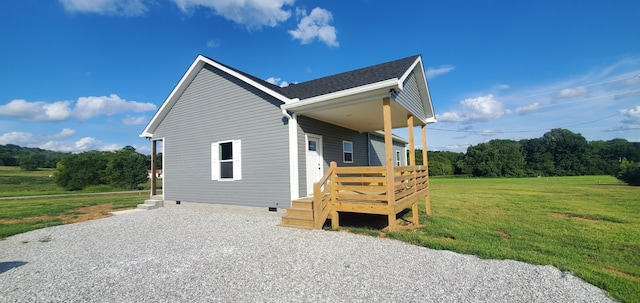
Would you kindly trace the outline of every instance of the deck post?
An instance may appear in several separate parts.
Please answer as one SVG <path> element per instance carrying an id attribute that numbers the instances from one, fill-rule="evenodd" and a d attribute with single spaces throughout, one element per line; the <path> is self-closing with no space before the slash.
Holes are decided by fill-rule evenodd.
<path id="1" fill-rule="evenodd" d="M 157 194 L 156 187 L 156 155 L 157 141 L 152 139 L 151 139 L 151 175 L 150 196 L 152 197 L 156 195 Z"/>
<path id="2" fill-rule="evenodd" d="M 426 213 L 427 215 L 431 215 L 430 199 L 430 186 L 429 182 L 428 165 L 428 159 L 426 137 L 426 124 L 421 126 L 421 131 L 422 137 L 423 159 L 423 165 L 426 167 L 427 171 L 427 195 L 425 198 L 425 207 Z"/>
<path id="3" fill-rule="evenodd" d="M 417 165 L 417 162 L 415 158 L 414 129 L 414 120 L 413 115 L 409 115 L 407 119 L 407 123 L 409 142 L 409 154 L 410 156 L 408 160 L 408 165 L 411 166 Z"/>
<path id="4" fill-rule="evenodd" d="M 388 215 L 389 230 L 392 231 L 396 229 L 396 214 L 393 206 L 395 205 L 395 180 L 393 156 L 392 120 L 391 115 L 391 105 L 389 96 L 388 97 L 383 98 L 383 121 L 384 129 L 385 151 L 386 178 L 387 188 L 387 202 L 389 206 L 390 212 Z"/>
<path id="5" fill-rule="evenodd" d="M 413 171 L 410 173 L 414 175 L 413 176 L 410 186 L 412 186 L 414 196 L 417 192 L 417 177 L 415 167 L 417 164 L 415 153 L 414 127 L 414 119 L 413 115 L 409 115 L 407 119 L 407 123 L 409 142 L 409 158 L 408 165 L 413 167 Z M 419 217 L 418 212 L 417 201 L 412 204 L 412 221 L 415 226 L 419 225 Z"/>

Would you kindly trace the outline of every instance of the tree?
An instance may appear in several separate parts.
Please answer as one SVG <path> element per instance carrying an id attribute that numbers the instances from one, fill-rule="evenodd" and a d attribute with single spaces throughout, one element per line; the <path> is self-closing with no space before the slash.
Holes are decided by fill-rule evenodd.
<path id="1" fill-rule="evenodd" d="M 137 189 L 140 184 L 146 182 L 148 178 L 147 171 L 147 164 L 145 156 L 136 152 L 134 147 L 127 146 L 122 149 L 112 154 L 108 162 L 105 172 L 105 176 L 109 183 L 110 184 L 117 187 Z"/>
<path id="2" fill-rule="evenodd" d="M 31 154 L 26 154 L 28 155 L 22 155 L 18 157 L 18 162 L 21 169 L 27 171 L 34 171 L 38 169 L 38 161 L 35 155 Z"/>
<path id="3" fill-rule="evenodd" d="M 548 151 L 544 141 L 540 138 L 534 138 L 536 139 L 521 140 L 520 142 L 525 161 L 525 175 L 532 176 L 548 176 L 553 174 L 555 169 L 553 159 L 553 155 Z"/>
<path id="4" fill-rule="evenodd" d="M 635 186 L 640 186 L 640 163 L 631 161 L 628 161 L 625 157 L 620 164 L 620 169 L 616 177 L 620 180 L 630 185 Z"/>
<path id="5" fill-rule="evenodd" d="M 93 185 L 107 184 L 103 176 L 108 160 L 104 152 L 89 151 L 78 154 L 69 154 L 61 159 L 57 166 L 57 170 L 54 174 L 54 182 L 64 188 L 70 190 L 80 190 Z"/>
<path id="6" fill-rule="evenodd" d="M 520 144 L 512 140 L 499 140 L 495 139 L 488 142 L 469 147 L 463 161 L 465 168 L 465 172 L 478 177 L 520 177 L 524 175 L 524 157 L 522 153 Z"/>
<path id="7" fill-rule="evenodd" d="M 585 138 L 580 134 L 574 133 L 565 129 L 553 129 L 543 135 L 542 140 L 546 148 L 547 152 L 551 154 L 553 159 L 554 167 L 553 175 L 560 176 L 566 176 L 581 175 L 585 174 L 585 156 L 588 150 L 588 144 Z"/>

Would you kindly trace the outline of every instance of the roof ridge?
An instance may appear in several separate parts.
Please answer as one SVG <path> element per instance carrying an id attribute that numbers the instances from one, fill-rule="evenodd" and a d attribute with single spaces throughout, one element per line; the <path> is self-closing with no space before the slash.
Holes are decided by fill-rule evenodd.
<path id="1" fill-rule="evenodd" d="M 211 58 L 207 56 L 200 54 L 202 56 L 233 71 L 238 73 L 262 85 L 264 85 L 268 88 L 273 90 L 278 93 L 282 95 L 286 95 L 285 94 L 280 86 L 276 85 L 258 77 L 238 69 Z"/>
<path id="2" fill-rule="evenodd" d="M 400 79 L 421 55 L 418 54 L 404 58 L 347 71 L 287 86 L 282 88 L 282 92 L 289 98 L 295 98 L 304 99 L 365 85 L 391 79 Z"/>
<path id="3" fill-rule="evenodd" d="M 297 85 L 302 84 L 309 82 L 320 80 L 327 78 L 341 75 L 364 70 L 376 68 L 382 66 L 389 64 L 395 63 L 401 61 L 411 59 L 415 59 L 411 61 L 415 61 L 418 57 L 422 56 L 418 54 L 418 55 L 409 56 L 404 58 L 398 59 L 369 66 L 354 69 L 329 75 L 314 79 L 313 79 L 295 84 Z"/>

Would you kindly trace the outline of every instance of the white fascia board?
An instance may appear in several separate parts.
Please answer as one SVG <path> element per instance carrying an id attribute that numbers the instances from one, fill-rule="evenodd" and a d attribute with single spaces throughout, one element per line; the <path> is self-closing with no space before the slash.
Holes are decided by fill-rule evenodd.
<path id="1" fill-rule="evenodd" d="M 415 69 L 418 64 L 422 69 L 422 63 L 421 56 L 418 56 L 412 65 L 407 70 L 399 80 L 399 81 L 401 88 L 399 89 L 403 89 L 403 84 L 406 79 Z M 422 70 L 422 71 L 424 75 L 424 70 Z"/>
<path id="2" fill-rule="evenodd" d="M 386 88 L 393 89 L 399 89 L 399 83 L 397 79 L 391 79 L 387 80 L 374 83 L 349 89 L 305 99 L 290 103 L 282 105 L 281 108 L 286 109 L 290 109 L 295 111 L 295 108 L 301 107 L 312 106 L 317 106 L 322 107 L 323 103 L 328 104 L 326 103 L 331 103 L 327 101 L 335 100 L 341 98 L 359 94 Z"/>
<path id="3" fill-rule="evenodd" d="M 268 88 L 241 74 L 218 63 L 212 60 L 201 55 L 197 58 L 202 60 L 208 64 L 216 68 L 221 70 L 226 73 L 264 92 L 285 103 L 289 103 L 293 101 L 292 100 Z"/>

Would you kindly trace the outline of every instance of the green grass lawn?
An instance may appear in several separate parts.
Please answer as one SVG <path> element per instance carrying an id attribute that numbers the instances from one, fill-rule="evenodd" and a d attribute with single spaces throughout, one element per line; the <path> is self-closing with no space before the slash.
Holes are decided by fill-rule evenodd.
<path id="1" fill-rule="evenodd" d="M 640 187 L 627 186 L 608 176 L 588 176 L 582 177 L 527 178 L 511 179 L 431 179 L 431 198 L 432 216 L 424 216 L 424 202 L 420 206 L 422 228 L 389 233 L 390 237 L 418 245 L 476 255 L 482 258 L 518 260 L 533 264 L 552 265 L 562 270 L 571 272 L 588 282 L 605 290 L 613 297 L 624 302 L 640 302 Z"/>
<path id="2" fill-rule="evenodd" d="M 624 302 L 640 302 L 640 187 L 627 186 L 608 176 L 589 176 L 583 177 L 526 178 L 512 179 L 460 179 L 431 178 L 432 216 L 424 216 L 424 203 L 420 203 L 420 228 L 390 233 L 386 236 L 418 245 L 476 255 L 482 258 L 519 260 L 533 264 L 552 265 L 562 270 L 571 272 L 588 282 L 605 290 L 613 297 Z M 145 199 L 146 192 L 132 194 L 114 194 L 94 196 L 45 197 L 20 200 L 0 200 L 0 238 L 40 228 L 73 222 L 75 217 L 81 217 L 87 213 L 108 211 L 102 208 L 87 210 L 91 207 L 107 206 L 108 210 L 134 207 Z M 49 177 L 54 171 L 21 172 L 18 168 L 0 167 L 0 196 L 27 195 L 70 192 L 56 192 Z M 378 235 L 378 231 L 363 230 Z M 353 229 L 359 233 L 363 229 Z"/>
<path id="3" fill-rule="evenodd" d="M 55 172 L 55 169 L 40 168 L 35 171 L 22 171 L 20 167 L 0 166 L 0 197 L 29 196 L 51 195 L 56 194 L 85 193 L 103 192 L 126 191 L 132 189 L 115 188 L 106 185 L 92 186 L 80 191 L 68 191 L 54 183 L 52 176 Z M 144 184 L 140 184 L 144 190 L 150 190 L 150 180 Z M 156 187 L 162 189 L 162 179 L 158 179 Z"/>

